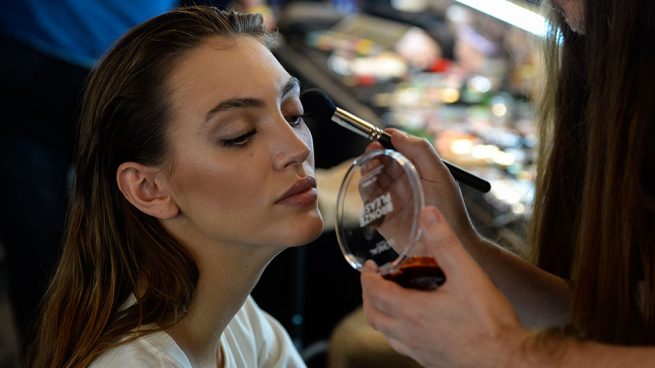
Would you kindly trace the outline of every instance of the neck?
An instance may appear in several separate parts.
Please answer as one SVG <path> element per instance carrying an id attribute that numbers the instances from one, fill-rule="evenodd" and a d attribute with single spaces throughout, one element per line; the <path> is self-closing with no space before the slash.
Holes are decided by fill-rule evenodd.
<path id="1" fill-rule="evenodd" d="M 196 290 L 187 315 L 177 324 L 167 331 L 186 354 L 194 367 L 215 367 L 219 366 L 220 337 L 227 325 L 241 307 L 258 280 L 269 261 L 277 254 L 276 250 L 266 248 L 262 249 L 251 248 L 246 251 L 237 247 L 222 247 L 214 245 L 203 247 L 195 247 L 193 254 L 199 270 L 199 278 Z"/>

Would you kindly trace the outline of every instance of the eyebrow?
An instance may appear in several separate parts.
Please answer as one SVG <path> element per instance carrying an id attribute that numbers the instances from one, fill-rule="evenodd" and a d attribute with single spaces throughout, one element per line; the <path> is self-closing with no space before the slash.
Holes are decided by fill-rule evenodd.
<path id="1" fill-rule="evenodd" d="M 250 97 L 241 97 L 239 98 L 234 98 L 223 101 L 219 103 L 208 112 L 206 116 L 206 121 L 213 115 L 219 112 L 239 108 L 244 108 L 263 107 L 265 104 L 263 100 Z M 285 96 L 293 90 L 300 87 L 300 81 L 295 77 L 290 77 L 289 79 L 281 89 L 281 96 Z"/>

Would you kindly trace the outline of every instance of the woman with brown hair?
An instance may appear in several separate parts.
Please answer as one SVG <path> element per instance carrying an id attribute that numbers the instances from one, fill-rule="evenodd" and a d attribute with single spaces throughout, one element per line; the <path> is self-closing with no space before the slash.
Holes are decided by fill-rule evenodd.
<path id="1" fill-rule="evenodd" d="M 576 367 L 631 366 L 655 366 L 655 171 L 655 144 L 655 102 L 655 2 L 648 0 L 553 0 L 552 31 L 547 57 L 548 78 L 542 112 L 541 148 L 531 241 L 536 250 L 536 267 L 478 236 L 467 217 L 457 188 L 428 144 L 395 132 L 392 143 L 418 165 L 431 206 L 423 212 L 424 242 L 429 245 L 448 278 L 444 286 L 434 292 L 407 291 L 371 272 L 362 273 L 364 308 L 370 323 L 386 335 L 393 348 L 427 366 L 478 367 L 497 366 L 565 366 Z"/>
<path id="2" fill-rule="evenodd" d="M 303 121 L 298 81 L 287 73 L 270 52 L 273 37 L 264 30 L 261 16 L 224 12 L 206 6 L 175 9 L 138 26 L 121 39 L 91 74 L 84 99 L 76 159 L 76 172 L 63 255 L 46 297 L 30 363 L 30 367 L 208 367 L 305 366 L 280 323 L 259 309 L 249 295 L 268 262 L 286 247 L 306 244 L 321 234 L 323 224 L 318 208 L 311 135 Z"/>

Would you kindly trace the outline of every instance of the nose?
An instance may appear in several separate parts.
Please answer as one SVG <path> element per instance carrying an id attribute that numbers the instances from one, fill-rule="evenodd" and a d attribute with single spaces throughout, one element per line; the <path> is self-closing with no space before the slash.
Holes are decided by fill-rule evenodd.
<path id="1" fill-rule="evenodd" d="M 275 129 L 279 132 L 275 137 L 279 137 L 273 142 L 273 164 L 275 169 L 282 170 L 290 166 L 301 165 L 309 158 L 312 153 L 312 148 L 313 144 L 311 134 L 304 124 L 294 127 L 289 124 L 284 117 L 281 117 L 282 126 Z"/>

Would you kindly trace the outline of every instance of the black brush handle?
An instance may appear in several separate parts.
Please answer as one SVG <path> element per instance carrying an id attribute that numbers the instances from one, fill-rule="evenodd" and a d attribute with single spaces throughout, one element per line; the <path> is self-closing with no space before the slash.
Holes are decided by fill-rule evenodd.
<path id="1" fill-rule="evenodd" d="M 481 192 L 486 193 L 490 191 L 491 187 L 489 182 L 459 167 L 444 160 L 442 160 L 450 172 L 457 181 Z M 383 132 L 378 141 L 386 148 L 391 149 L 395 149 L 391 142 L 391 135 L 386 132 Z"/>

